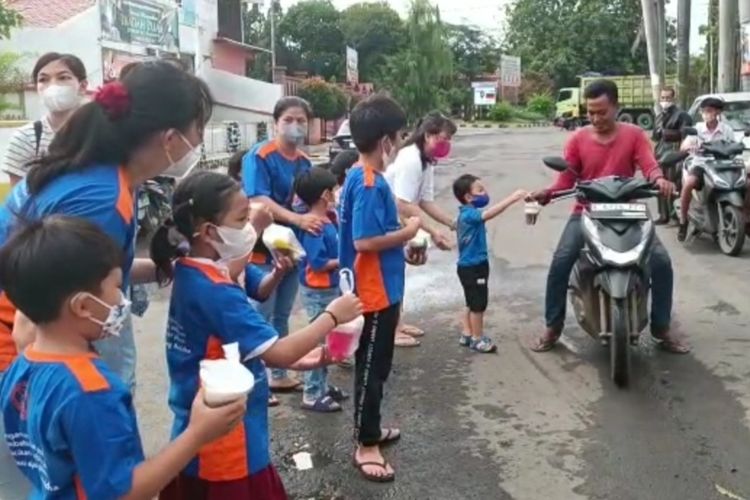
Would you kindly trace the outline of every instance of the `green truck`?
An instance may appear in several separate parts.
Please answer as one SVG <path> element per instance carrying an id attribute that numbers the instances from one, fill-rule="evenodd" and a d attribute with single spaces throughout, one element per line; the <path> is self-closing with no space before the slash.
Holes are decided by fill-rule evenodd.
<path id="1" fill-rule="evenodd" d="M 652 129 L 654 125 L 654 103 L 650 78 L 646 75 L 636 75 L 632 76 L 585 76 L 580 78 L 580 86 L 563 88 L 559 90 L 557 100 L 555 122 L 558 126 L 568 129 L 574 129 L 587 123 L 587 118 L 583 93 L 586 86 L 593 81 L 604 78 L 613 81 L 617 84 L 619 91 L 620 112 L 618 117 L 620 121 L 637 124 L 645 129 Z M 674 78 L 667 78 L 667 85 L 671 85 Z"/>

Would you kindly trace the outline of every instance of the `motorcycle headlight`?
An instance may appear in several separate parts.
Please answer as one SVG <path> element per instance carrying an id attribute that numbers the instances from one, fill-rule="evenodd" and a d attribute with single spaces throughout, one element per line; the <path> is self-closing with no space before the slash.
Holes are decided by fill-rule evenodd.
<path id="1" fill-rule="evenodd" d="M 729 183 L 724 179 L 717 175 L 713 170 L 709 169 L 705 169 L 705 171 L 711 179 L 714 185 L 719 187 L 726 188 L 730 188 Z"/>
<path id="2" fill-rule="evenodd" d="M 584 227 L 590 238 L 590 243 L 594 248 L 604 262 L 616 266 L 625 266 L 637 263 L 645 249 L 653 230 L 653 225 L 650 220 L 646 221 L 642 228 L 642 233 L 641 240 L 638 245 L 627 251 L 621 252 L 612 249 L 604 245 L 601 240 L 598 227 L 594 221 L 589 216 L 584 214 L 582 220 Z"/>
<path id="3" fill-rule="evenodd" d="M 740 176 L 735 183 L 735 187 L 745 186 L 747 179 L 747 172 L 745 167 L 743 166 L 742 170 L 741 168 Z"/>

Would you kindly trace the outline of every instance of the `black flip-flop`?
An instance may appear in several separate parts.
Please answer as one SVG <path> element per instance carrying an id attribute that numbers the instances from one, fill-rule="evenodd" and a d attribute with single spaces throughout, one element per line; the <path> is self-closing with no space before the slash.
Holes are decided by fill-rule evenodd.
<path id="1" fill-rule="evenodd" d="M 384 472 L 390 464 L 385 460 L 382 462 L 374 462 L 370 461 L 366 462 L 358 462 L 355 455 L 353 458 L 353 466 L 358 469 L 360 473 L 366 480 L 377 483 L 384 483 L 393 482 L 395 479 L 395 473 L 392 473 L 384 475 L 377 475 L 365 473 L 364 467 L 371 466 L 380 467 Z"/>
<path id="2" fill-rule="evenodd" d="M 303 401 L 300 407 L 305 410 L 321 413 L 331 413 L 338 412 L 342 411 L 342 407 L 330 396 L 326 395 L 318 399 L 312 403 L 307 403 Z"/>
<path id="3" fill-rule="evenodd" d="M 329 384 L 327 395 L 331 397 L 335 402 L 340 403 L 350 398 L 350 396 L 347 392 L 340 388 Z"/>

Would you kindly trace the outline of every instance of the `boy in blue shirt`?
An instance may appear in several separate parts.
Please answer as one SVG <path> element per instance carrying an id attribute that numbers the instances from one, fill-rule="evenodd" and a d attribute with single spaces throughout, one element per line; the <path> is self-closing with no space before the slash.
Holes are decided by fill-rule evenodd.
<path id="1" fill-rule="evenodd" d="M 380 410 L 384 386 L 391 369 L 395 333 L 398 323 L 404 288 L 405 260 L 415 264 L 418 257 L 405 251 L 404 245 L 415 236 L 422 223 L 418 217 L 411 217 L 403 228 L 400 224 L 395 199 L 383 175 L 387 161 L 397 153 L 406 119 L 403 109 L 394 100 L 382 95 L 375 95 L 360 102 L 351 113 L 350 126 L 353 140 L 360 154 L 359 161 L 347 172 L 340 203 L 340 267 L 353 269 L 356 292 L 362 302 L 365 322 L 359 345 L 355 355 L 355 438 L 358 444 L 353 463 L 367 480 L 378 482 L 394 481 L 395 473 L 381 453 L 381 445 L 400 438 L 399 430 L 382 428 Z"/>
<path id="2" fill-rule="evenodd" d="M 459 177 L 453 184 L 453 193 L 461 205 L 457 222 L 457 235 L 459 254 L 457 273 L 464 291 L 466 310 L 462 316 L 462 321 L 464 332 L 461 337 L 460 344 L 480 353 L 491 353 L 496 351 L 496 346 L 491 339 L 484 335 L 484 316 L 488 303 L 488 284 L 489 274 L 488 251 L 485 223 L 502 213 L 509 207 L 525 198 L 527 191 L 519 190 L 497 204 L 483 210 L 489 203 L 489 197 L 484 186 L 477 176 L 466 174 Z"/>
<path id="3" fill-rule="evenodd" d="M 193 402 L 192 419 L 187 429 L 155 457 L 145 460 L 143 453 L 130 391 L 96 354 L 92 347 L 92 341 L 118 335 L 127 316 L 129 305 L 122 292 L 122 251 L 113 240 L 92 223 L 80 218 L 54 215 L 29 224 L 12 236 L 0 250 L 0 285 L 16 307 L 37 326 L 35 340 L 13 363 L 5 374 L 0 387 L 0 407 L 5 428 L 4 438 L 17 465 L 32 485 L 31 497 L 37 499 L 120 499 L 153 498 L 207 444 L 234 428 L 244 415 L 245 401 L 241 400 L 213 410 L 206 406 L 200 392 Z"/>
<path id="4" fill-rule="evenodd" d="M 300 242 L 307 256 L 300 262 L 301 301 L 311 321 L 315 320 L 339 294 L 339 241 L 337 228 L 328 215 L 334 204 L 334 196 L 333 191 L 336 186 L 336 177 L 328 170 L 318 167 L 314 167 L 308 171 L 301 174 L 295 179 L 295 191 L 298 198 L 309 208 L 309 212 L 322 218 L 324 223 L 320 233 L 299 232 Z M 348 397 L 342 390 L 327 383 L 327 367 L 305 371 L 302 409 L 324 413 L 341 411 L 340 402 Z"/>

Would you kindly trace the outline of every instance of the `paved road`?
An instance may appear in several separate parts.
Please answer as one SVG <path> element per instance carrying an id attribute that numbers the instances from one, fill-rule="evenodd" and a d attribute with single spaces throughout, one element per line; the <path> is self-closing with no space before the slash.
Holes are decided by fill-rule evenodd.
<path id="1" fill-rule="evenodd" d="M 491 304 L 486 331 L 498 340 L 500 349 L 496 356 L 476 356 L 458 347 L 456 313 L 463 304 L 454 268 L 456 255 L 432 252 L 430 266 L 409 272 L 406 308 L 408 318 L 428 331 L 422 348 L 398 351 L 387 395 L 386 422 L 402 426 L 404 439 L 386 453 L 399 474 L 396 484 L 383 486 L 364 483 L 350 466 L 352 447 L 350 440 L 351 403 L 343 414 L 332 416 L 309 415 L 298 410 L 299 396 L 284 396 L 282 408 L 272 409 L 274 458 L 293 498 L 341 499 L 602 499 L 615 500 L 648 499 L 671 500 L 728 498 L 719 489 L 750 499 L 750 390 L 746 381 L 750 375 L 749 249 L 737 260 L 719 255 L 710 242 L 697 241 L 690 250 L 677 245 L 673 228 L 659 231 L 673 258 L 676 276 L 675 326 L 689 337 L 695 349 L 691 355 L 676 358 L 656 351 L 644 342 L 634 359 L 635 380 L 629 390 L 617 390 L 609 380 L 607 354 L 570 320 L 563 342 L 553 353 L 532 354 L 524 347 L 530 335 L 540 330 L 545 271 L 570 206 L 559 205 L 545 209 L 537 226 L 528 228 L 518 207 L 489 225 L 492 253 Z M 536 188 L 551 180 L 538 158 L 559 152 L 567 134 L 549 129 L 530 130 L 461 132 L 451 164 L 440 168 L 436 180 L 441 203 L 454 210 L 449 184 L 459 173 L 470 172 L 482 176 L 495 200 L 518 187 Z M 152 452 L 164 442 L 170 420 L 166 408 L 162 335 L 166 303 L 161 299 L 139 325 L 140 366 L 138 403 L 146 448 Z M 314 469 L 302 472 L 295 469 L 290 456 L 304 448 L 313 454 Z M 349 387 L 350 373 L 334 368 L 334 379 Z"/>

